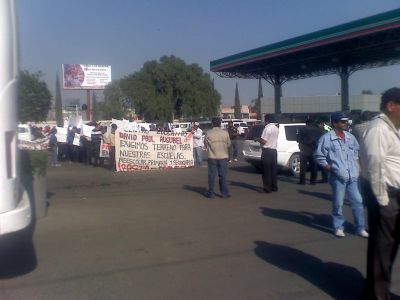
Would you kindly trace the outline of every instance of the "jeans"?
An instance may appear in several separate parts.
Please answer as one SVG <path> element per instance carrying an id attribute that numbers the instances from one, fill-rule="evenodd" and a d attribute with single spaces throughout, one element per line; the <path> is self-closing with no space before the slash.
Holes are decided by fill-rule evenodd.
<path id="1" fill-rule="evenodd" d="M 201 166 L 202 164 L 202 147 L 194 147 L 193 150 L 193 156 L 194 162 L 194 166 Z"/>
<path id="2" fill-rule="evenodd" d="M 228 168 L 228 164 L 226 159 L 208 159 L 208 184 L 209 188 L 208 193 L 210 196 L 214 195 L 214 192 L 215 178 L 218 172 L 219 182 L 220 191 L 223 197 L 229 195 L 229 193 L 226 182 L 227 172 Z"/>
<path id="3" fill-rule="evenodd" d="M 238 155 L 238 147 L 237 140 L 236 138 L 231 140 L 231 146 L 229 148 L 229 160 L 237 159 Z"/>
<path id="4" fill-rule="evenodd" d="M 334 229 L 343 229 L 343 225 L 345 221 L 342 211 L 345 194 L 347 192 L 348 199 L 350 202 L 354 219 L 356 230 L 358 232 L 365 229 L 364 211 L 362 198 L 360 192 L 359 193 L 358 181 L 344 181 L 338 177 L 332 172 L 329 181 L 332 188 L 332 211 L 333 225 Z"/>
<path id="5" fill-rule="evenodd" d="M 58 164 L 58 146 L 56 145 L 51 147 L 51 164 L 54 165 Z"/>

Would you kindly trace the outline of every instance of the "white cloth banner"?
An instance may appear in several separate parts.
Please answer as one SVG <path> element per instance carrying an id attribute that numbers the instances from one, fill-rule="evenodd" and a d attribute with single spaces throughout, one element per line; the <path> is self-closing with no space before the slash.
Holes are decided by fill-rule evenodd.
<path id="1" fill-rule="evenodd" d="M 147 133 L 126 131 L 117 129 L 115 136 L 115 149 L 116 167 L 117 171 L 130 171 L 169 168 L 181 168 L 192 167 L 194 163 L 193 158 L 193 135 L 189 133 L 180 134 L 151 132 Z"/>
<path id="2" fill-rule="evenodd" d="M 18 140 L 18 147 L 19 149 L 30 150 L 47 150 L 49 147 L 49 137 L 45 137 L 45 138 L 33 140 L 34 141 L 28 141 Z"/>

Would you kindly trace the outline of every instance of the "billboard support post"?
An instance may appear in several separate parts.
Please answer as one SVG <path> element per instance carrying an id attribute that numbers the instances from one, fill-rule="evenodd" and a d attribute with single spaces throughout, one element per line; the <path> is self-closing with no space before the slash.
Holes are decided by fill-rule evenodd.
<path id="1" fill-rule="evenodd" d="M 87 105 L 86 116 L 88 121 L 91 121 L 91 98 L 90 94 L 91 90 L 87 89 L 89 90 L 86 90 L 87 98 Z"/>

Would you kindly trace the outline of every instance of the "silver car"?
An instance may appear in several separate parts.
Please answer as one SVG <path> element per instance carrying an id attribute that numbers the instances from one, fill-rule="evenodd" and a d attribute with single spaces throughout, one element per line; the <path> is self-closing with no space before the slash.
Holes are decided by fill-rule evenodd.
<path id="1" fill-rule="evenodd" d="M 303 123 L 293 123 L 291 124 L 279 124 L 279 133 L 277 145 L 277 161 L 280 168 L 287 170 L 293 175 L 298 176 L 300 172 L 300 152 L 296 138 L 299 129 L 306 125 Z M 246 135 L 243 144 L 243 155 L 245 160 L 260 170 L 262 169 L 261 158 L 261 150 L 260 143 L 254 141 L 254 137 L 261 137 L 265 125 L 261 124 L 252 126 Z"/>

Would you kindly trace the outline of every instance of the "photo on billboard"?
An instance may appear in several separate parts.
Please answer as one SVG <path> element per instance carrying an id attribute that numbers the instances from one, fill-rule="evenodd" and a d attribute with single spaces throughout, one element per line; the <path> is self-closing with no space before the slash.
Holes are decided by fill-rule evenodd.
<path id="1" fill-rule="evenodd" d="M 63 89 L 89 89 L 91 90 L 96 89 L 104 89 L 111 81 L 111 66 L 103 65 L 96 65 L 74 64 L 62 64 L 63 74 Z"/>

